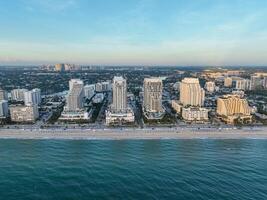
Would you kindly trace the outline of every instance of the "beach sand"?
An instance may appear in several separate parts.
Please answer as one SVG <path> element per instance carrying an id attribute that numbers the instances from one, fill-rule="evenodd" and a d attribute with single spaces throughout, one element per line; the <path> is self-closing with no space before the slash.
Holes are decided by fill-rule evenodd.
<path id="1" fill-rule="evenodd" d="M 37 130 L 8 129 L 0 129 L 0 139 L 59 139 L 96 140 L 116 140 L 137 139 L 135 140 L 144 139 L 243 139 L 247 138 L 260 139 L 267 139 L 267 128 L 263 127 L 262 128 L 252 129 L 225 129 L 221 130 L 211 129 L 191 130 L 193 129 L 154 129 L 156 130 L 148 129 L 106 129 L 84 130 L 73 129 L 71 130 L 63 130 L 59 129 L 53 130 L 49 129 Z"/>

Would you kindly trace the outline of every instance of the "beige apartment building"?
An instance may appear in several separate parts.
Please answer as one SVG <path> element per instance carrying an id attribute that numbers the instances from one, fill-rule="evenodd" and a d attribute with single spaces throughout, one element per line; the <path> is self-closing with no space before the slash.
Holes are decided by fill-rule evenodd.
<path id="1" fill-rule="evenodd" d="M 186 78 L 184 79 L 183 79 L 180 85 L 180 102 L 185 106 L 189 105 L 192 106 L 198 106 L 200 107 L 204 105 L 205 93 L 204 89 L 200 87 L 199 80 L 198 78 Z"/>
<path id="2" fill-rule="evenodd" d="M 246 99 L 240 98 L 240 96 L 234 95 L 226 95 L 217 99 L 217 113 L 221 118 L 221 119 L 227 123 L 232 124 L 236 122 L 236 120 L 242 121 L 243 123 L 250 122 L 251 122 L 252 118 L 251 114 L 251 110 Z"/>
<path id="3" fill-rule="evenodd" d="M 161 113 L 164 111 L 162 107 L 162 96 L 163 84 L 161 79 L 159 78 L 145 78 L 144 81 L 144 98 L 143 107 L 145 112 L 148 113 Z"/>
<path id="4" fill-rule="evenodd" d="M 23 106 L 25 105 L 22 105 L 18 106 L 10 106 L 10 111 L 11 121 L 16 122 L 32 122 L 37 121 L 35 120 L 39 117 L 38 106 L 36 105 L 29 105 Z"/>

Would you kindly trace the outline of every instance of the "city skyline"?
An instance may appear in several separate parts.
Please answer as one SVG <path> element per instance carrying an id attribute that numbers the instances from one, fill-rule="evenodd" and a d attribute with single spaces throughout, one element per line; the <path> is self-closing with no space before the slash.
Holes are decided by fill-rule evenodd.
<path id="1" fill-rule="evenodd" d="M 198 65 L 267 65 L 266 49 L 267 43 L 266 32 L 267 2 L 262 0 L 251 1 L 247 0 L 243 1 L 239 0 L 214 1 L 208 0 L 189 1 L 138 0 L 132 0 L 124 1 L 118 0 L 106 2 L 102 1 L 64 0 L 49 1 L 33 0 L 17 0 L 13 1 L 0 1 L 0 8 L 0 65 L 25 65 L 67 63 L 102 65 Z"/>

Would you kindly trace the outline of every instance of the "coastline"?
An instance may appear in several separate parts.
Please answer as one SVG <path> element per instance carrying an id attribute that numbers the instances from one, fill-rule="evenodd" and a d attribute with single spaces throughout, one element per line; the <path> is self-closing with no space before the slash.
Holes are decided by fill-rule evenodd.
<path id="1" fill-rule="evenodd" d="M 65 130 L 59 129 L 29 129 L 25 130 L 21 129 L 0 129 L 0 139 L 35 139 L 39 140 L 43 139 L 84 140 L 149 140 L 172 139 L 267 139 L 267 127 L 259 127 L 261 128 L 248 129 L 250 128 L 242 129 L 182 129 L 177 128 L 169 129 L 165 128 L 157 129 L 69 129 Z"/>

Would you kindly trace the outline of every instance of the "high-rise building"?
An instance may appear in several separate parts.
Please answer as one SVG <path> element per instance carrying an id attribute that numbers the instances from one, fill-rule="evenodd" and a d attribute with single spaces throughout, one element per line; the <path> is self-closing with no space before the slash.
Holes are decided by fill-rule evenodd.
<path id="1" fill-rule="evenodd" d="M 6 91 L 2 89 L 0 89 L 0 100 L 8 100 L 8 95 L 7 91 Z"/>
<path id="2" fill-rule="evenodd" d="M 55 65 L 55 71 L 64 71 L 65 69 L 65 64 L 59 64 L 61 63 Z"/>
<path id="3" fill-rule="evenodd" d="M 5 117 L 3 118 L 8 117 L 8 101 L 4 100 L 0 100 L 0 118 Z"/>
<path id="4" fill-rule="evenodd" d="M 66 110 L 69 111 L 78 111 L 83 109 L 84 95 L 84 86 L 83 81 L 79 80 L 74 81 L 70 82 L 70 90 L 67 96 L 67 103 Z"/>
<path id="5" fill-rule="evenodd" d="M 110 82 L 108 81 L 104 81 L 106 82 L 102 82 L 96 83 L 95 87 L 95 91 L 98 92 L 102 92 L 111 91 L 112 86 Z"/>
<path id="6" fill-rule="evenodd" d="M 71 91 L 74 84 L 84 85 L 84 82 L 82 80 L 78 79 L 71 79 L 69 82 L 69 91 Z"/>
<path id="7" fill-rule="evenodd" d="M 225 77 L 224 80 L 224 86 L 227 87 L 232 87 L 232 78 L 230 77 Z"/>
<path id="8" fill-rule="evenodd" d="M 253 90 L 257 89 L 262 87 L 263 83 L 262 85 L 262 80 L 260 76 L 254 75 L 255 76 L 251 76 L 251 78 L 250 89 Z"/>
<path id="9" fill-rule="evenodd" d="M 203 88 L 200 87 L 199 80 L 196 78 L 187 78 L 183 79 L 180 85 L 180 102 L 185 106 L 200 106 L 200 107 L 204 105 L 205 96 L 205 92 Z"/>
<path id="10" fill-rule="evenodd" d="M 161 79 L 159 78 L 145 78 L 144 81 L 144 96 L 143 107 L 145 112 L 148 113 L 161 113 L 163 112 L 162 103 L 162 96 L 163 84 Z"/>
<path id="11" fill-rule="evenodd" d="M 94 96 L 95 92 L 95 85 L 93 84 L 91 85 L 85 85 L 84 88 L 85 97 L 88 99 L 90 99 Z"/>
<path id="12" fill-rule="evenodd" d="M 113 96 L 112 110 L 117 113 L 122 113 L 126 112 L 127 108 L 127 86 L 126 79 L 125 79 L 122 77 L 115 76 L 113 80 Z"/>
<path id="13" fill-rule="evenodd" d="M 251 81 L 247 79 L 240 78 L 233 81 L 236 83 L 234 83 L 235 87 L 237 90 L 241 90 L 245 91 L 250 89 L 250 85 Z"/>
<path id="14" fill-rule="evenodd" d="M 39 105 L 41 102 L 41 90 L 37 88 L 34 89 L 30 91 L 25 91 L 24 94 L 24 99 L 25 105 Z"/>
<path id="15" fill-rule="evenodd" d="M 24 101 L 24 93 L 28 91 L 27 89 L 13 89 L 11 92 L 11 99 L 15 101 Z"/>
<path id="16" fill-rule="evenodd" d="M 38 106 L 34 104 L 33 105 L 29 105 L 23 106 L 25 105 L 17 106 L 10 106 L 10 109 L 11 121 L 18 122 L 32 122 L 37 121 L 35 120 L 39 117 Z"/>
<path id="17" fill-rule="evenodd" d="M 206 82 L 205 87 L 205 88 L 208 92 L 213 93 L 215 91 L 215 87 L 216 87 L 214 82 L 210 81 L 208 82 Z"/>
<path id="18" fill-rule="evenodd" d="M 250 122 L 252 118 L 251 115 L 251 110 L 246 99 L 240 98 L 240 96 L 234 95 L 226 95 L 217 99 L 217 113 L 222 119 L 224 121 L 228 123 L 234 123 L 236 119 L 237 120 L 247 121 Z"/>
<path id="19" fill-rule="evenodd" d="M 132 110 L 127 104 L 127 86 L 126 79 L 120 76 L 115 76 L 113 80 L 113 99 L 111 107 L 109 110 L 106 110 L 106 124 L 108 125 L 112 123 L 134 122 L 135 119 L 134 114 Z"/>

